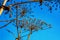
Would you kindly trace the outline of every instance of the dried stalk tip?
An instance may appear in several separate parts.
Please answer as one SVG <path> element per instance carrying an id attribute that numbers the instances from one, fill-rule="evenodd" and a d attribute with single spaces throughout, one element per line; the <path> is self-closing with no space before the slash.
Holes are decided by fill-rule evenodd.
<path id="1" fill-rule="evenodd" d="M 1 15 L 4 9 L 2 8 L 0 8 L 0 15 Z"/>
<path id="2" fill-rule="evenodd" d="M 18 38 L 15 39 L 18 40 Z"/>
<path id="3" fill-rule="evenodd" d="M 0 9 L 0 15 L 1 15 L 4 9 L 3 7 L 1 8 Z M 7 1 L 8 0 L 4 0 L 3 4 L 1 5 L 5 6 L 5 5 Z"/>

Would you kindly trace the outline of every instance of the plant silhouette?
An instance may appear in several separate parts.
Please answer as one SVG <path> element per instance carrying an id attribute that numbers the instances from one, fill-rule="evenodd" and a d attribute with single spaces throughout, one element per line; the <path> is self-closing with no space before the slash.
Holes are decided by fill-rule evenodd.
<path id="1" fill-rule="evenodd" d="M 38 6 L 41 7 L 43 5 L 44 2 L 49 2 L 49 3 L 45 3 L 45 5 L 49 10 L 52 13 L 51 11 L 52 11 L 53 8 L 52 7 L 54 7 L 54 5 L 51 6 L 51 5 L 49 5 L 49 3 L 54 3 L 53 2 L 49 0 L 49 1 L 46 0 L 28 0 L 23 2 L 16 2 L 14 1 L 14 4 L 10 4 L 11 5 L 5 6 L 5 5 L 0 6 L 0 9 L 3 8 L 4 11 L 6 11 L 7 10 L 7 12 L 4 13 L 5 15 L 9 14 L 9 18 L 10 20 L 0 20 L 0 22 L 6 22 L 7 24 L 4 24 L 3 26 L 0 26 L 0 29 L 7 27 L 10 24 L 14 25 L 16 27 L 16 30 L 17 30 L 17 37 L 16 37 L 16 34 L 15 34 L 9 30 L 8 28 L 6 28 L 6 31 L 7 31 L 15 37 L 16 40 L 22 40 L 24 36 L 25 37 L 25 36 L 29 36 L 27 37 L 27 40 L 30 40 L 30 35 L 33 34 L 33 32 L 38 31 L 38 30 L 45 30 L 51 28 L 51 24 L 49 24 L 44 21 L 42 21 L 41 19 L 38 19 L 38 18 L 34 18 L 35 16 L 30 14 L 32 14 L 32 12 L 35 13 L 32 11 L 32 8 L 31 8 L 31 3 L 35 3 L 35 2 L 38 2 L 40 4 Z M 23 32 L 23 33 L 29 31 L 29 33 L 25 35 L 21 36 Z M 26 7 L 27 6 L 27 4 L 30 4 L 30 6 Z M 8 3 L 10 0 L 8 0 Z M 57 8 L 55 10 L 57 10 Z M 35 6 L 34 7 L 35 8 Z M 57 5 L 57 4 L 56 4 Z M 57 7 L 57 6 L 56 6 Z M 30 8 L 30 9 L 29 9 Z M 0 10 L 1 11 L 1 10 Z M 28 14 L 29 14 L 29 15 Z M 33 16 L 33 17 L 32 16 Z"/>

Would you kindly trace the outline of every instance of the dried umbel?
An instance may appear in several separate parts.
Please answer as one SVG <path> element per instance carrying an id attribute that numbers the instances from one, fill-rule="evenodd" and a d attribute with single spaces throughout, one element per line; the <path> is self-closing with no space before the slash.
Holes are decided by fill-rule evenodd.
<path id="1" fill-rule="evenodd" d="M 23 17 L 27 12 L 27 8 L 23 8 L 21 12 L 21 17 Z"/>
<path id="2" fill-rule="evenodd" d="M 33 32 L 40 30 L 45 30 L 51 28 L 51 25 L 46 23 L 46 22 L 36 19 L 34 23 L 33 21 L 35 20 L 31 19 L 27 25 L 26 23 L 27 27 L 26 25 L 25 30 L 27 30 L 31 33 L 28 34 L 28 39 L 27 40 L 31 39 L 30 38 L 30 35 L 34 33 Z M 46 27 L 43 27 L 43 25 L 46 25 Z M 28 17 L 27 21 L 29 19 Z M 23 26 L 23 28 L 24 28 L 24 27 Z"/>
<path id="3" fill-rule="evenodd" d="M 16 40 L 21 40 L 21 38 L 23 38 L 23 37 L 28 36 L 27 40 L 29 40 L 30 39 L 30 35 L 33 34 L 33 32 L 38 31 L 38 30 L 45 30 L 51 28 L 51 25 L 45 22 L 45 21 L 43 21 L 41 19 L 34 18 L 35 16 L 33 17 L 30 15 L 29 10 L 28 8 L 30 8 L 30 6 L 28 6 L 28 8 L 24 6 L 24 7 L 23 6 L 21 7 L 21 5 L 24 5 L 28 3 L 39 2 L 40 3 L 40 6 L 39 7 L 43 5 L 44 1 L 43 0 L 40 0 L 38 1 L 38 0 L 27 1 L 27 2 L 25 1 L 25 2 L 17 2 L 17 3 L 12 4 L 8 6 L 2 6 L 0 8 L 3 8 L 4 10 L 8 10 L 8 13 L 10 11 L 11 12 L 11 10 L 12 10 L 13 14 L 11 13 L 10 16 L 9 16 L 10 18 L 9 18 L 10 20 L 0 20 L 0 22 L 6 22 L 7 24 L 5 24 L 6 25 L 0 26 L 0 29 L 5 28 L 6 27 L 7 28 L 7 25 L 12 24 L 13 26 L 15 26 L 16 29 L 17 37 L 15 37 L 15 33 L 11 32 L 10 30 L 6 29 L 6 31 L 7 31 L 10 33 L 15 37 Z M 28 35 L 26 35 L 22 37 L 21 35 L 23 35 L 23 33 L 28 32 L 29 31 Z M 47 5 L 47 7 L 49 8 L 49 10 L 52 10 L 52 8 L 51 8 L 53 6 Z M 11 7 L 14 8 L 14 10 L 11 9 Z M 22 9 L 21 11 L 20 9 Z M 12 15 L 14 15 L 14 17 Z M 13 18 L 11 18 L 12 16 Z M 45 27 L 43 25 L 45 25 Z M 19 5 L 20 5 L 20 8 Z M 27 14 L 28 11 L 28 14 Z M 36 5 L 35 5 L 36 6 Z M 23 8 L 22 7 L 23 7 Z M 28 9 L 28 10 L 27 10 Z M 29 14 L 29 15 L 28 14 Z M 28 15 L 28 16 L 27 15 Z M 32 18 L 31 18 L 32 17 Z M 14 25 L 13 24 L 14 24 Z"/>

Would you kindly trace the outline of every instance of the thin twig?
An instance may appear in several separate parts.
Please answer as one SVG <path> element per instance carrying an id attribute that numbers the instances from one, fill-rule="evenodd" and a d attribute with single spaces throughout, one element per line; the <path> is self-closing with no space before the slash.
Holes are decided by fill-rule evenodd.
<path id="1" fill-rule="evenodd" d="M 12 20 L 10 21 L 6 24 L 5 25 L 0 27 L 0 29 L 1 29 L 5 27 L 14 21 L 15 20 Z"/>
<path id="2" fill-rule="evenodd" d="M 21 4 L 29 3 L 36 2 L 40 2 L 38 1 L 27 1 L 25 2 L 20 2 L 8 5 L 11 6 L 13 6 Z"/>

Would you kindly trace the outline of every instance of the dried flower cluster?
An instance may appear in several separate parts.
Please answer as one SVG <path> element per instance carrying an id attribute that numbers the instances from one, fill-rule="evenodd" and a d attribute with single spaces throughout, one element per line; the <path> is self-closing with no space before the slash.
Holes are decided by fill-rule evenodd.
<path id="1" fill-rule="evenodd" d="M 27 40 L 29 40 L 30 39 L 30 36 L 34 32 L 39 30 L 45 30 L 45 29 L 51 28 L 51 24 L 49 24 L 44 21 L 41 20 L 42 20 L 34 17 L 34 14 L 33 17 L 31 17 L 29 12 L 31 12 L 31 9 L 28 9 L 27 7 L 24 6 L 25 4 L 28 4 L 29 3 L 39 2 L 39 5 L 38 5 L 39 7 L 43 5 L 43 2 L 45 6 L 47 6 L 49 10 L 52 11 L 52 9 L 54 7 L 54 5 L 50 5 L 50 3 L 53 4 L 53 1 L 51 1 L 49 0 L 47 1 L 47 0 L 31 0 L 31 1 L 25 1 L 25 2 L 17 2 L 8 6 L 0 6 L 0 10 L 2 7 L 3 9 L 8 11 L 8 13 L 5 14 L 9 14 L 9 19 L 11 19 L 11 20 L 0 20 L 0 22 L 7 22 L 8 23 L 2 26 L 0 26 L 0 29 L 5 28 L 8 25 L 12 23 L 12 25 L 14 25 L 16 27 L 16 30 L 17 30 L 17 35 L 18 37 L 16 37 L 14 33 L 9 30 L 9 29 L 5 29 L 15 37 L 16 40 L 21 40 L 22 38 L 26 36 L 29 36 L 27 37 Z M 22 34 L 23 36 L 21 36 L 21 33 L 23 33 L 29 31 L 28 35 L 24 35 Z M 55 10 L 57 10 L 58 4 L 55 2 L 56 7 Z M 31 5 L 29 7 L 30 8 Z M 12 18 L 14 16 L 14 18 Z M 35 7 L 36 5 L 34 6 Z M 12 9 L 13 9 L 13 12 Z M 22 5 L 24 5 L 22 6 Z M 11 12 L 9 13 L 9 12 Z M 49 3 L 48 2 L 49 2 Z M 14 9 L 13 8 L 14 8 Z M 29 15 L 28 14 L 29 14 Z"/>

